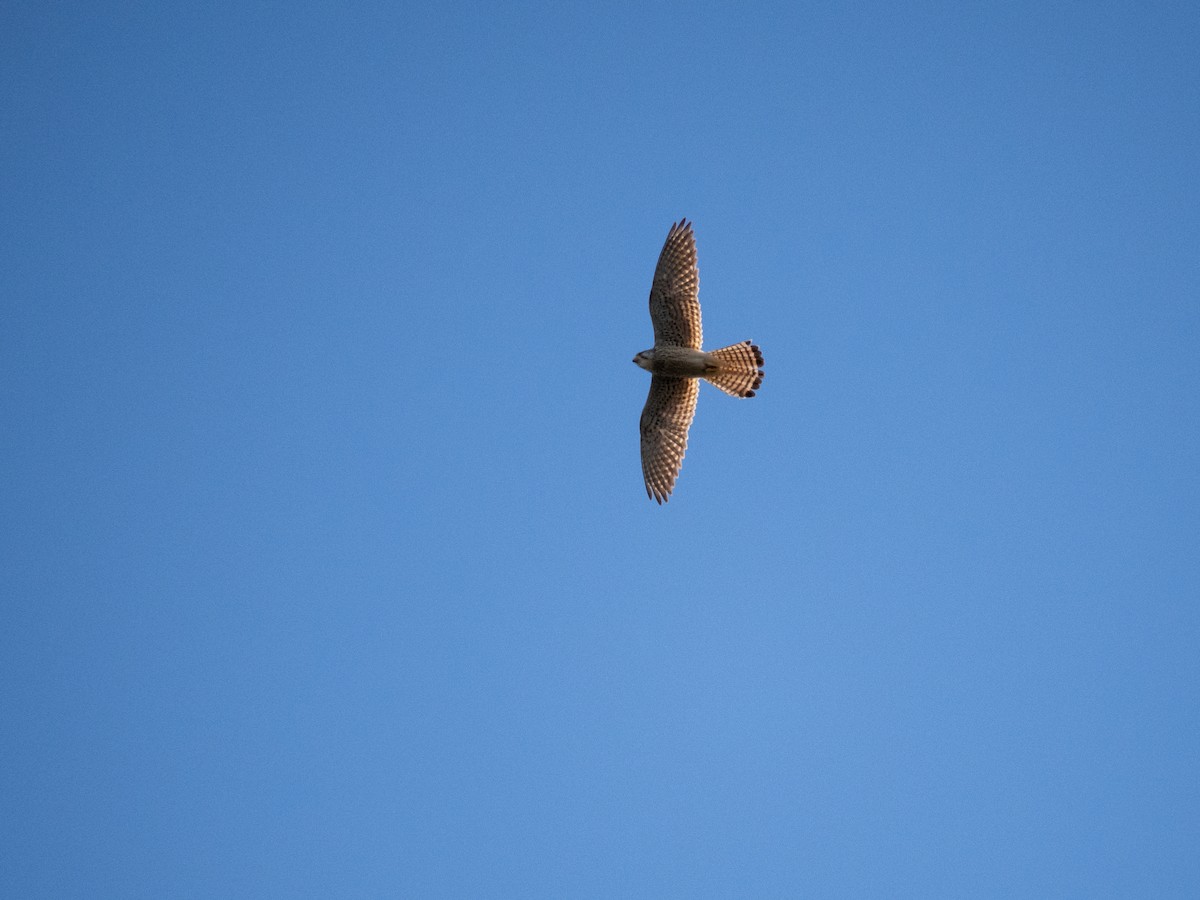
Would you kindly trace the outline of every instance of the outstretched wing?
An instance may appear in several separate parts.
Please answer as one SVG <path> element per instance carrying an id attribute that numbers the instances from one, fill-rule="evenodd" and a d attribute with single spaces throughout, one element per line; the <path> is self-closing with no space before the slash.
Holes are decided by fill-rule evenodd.
<path id="1" fill-rule="evenodd" d="M 686 449 L 688 433 L 695 411 L 699 388 L 699 380 L 689 378 L 676 378 L 654 375 L 640 422 L 642 466 L 647 493 L 660 504 L 669 498 L 682 464 Z"/>
<path id="2" fill-rule="evenodd" d="M 691 223 L 684 219 L 671 227 L 658 261 L 649 298 L 649 308 L 654 330 L 655 346 L 671 345 L 698 349 L 702 347 L 701 313 L 698 297 L 698 273 L 696 249 Z"/>

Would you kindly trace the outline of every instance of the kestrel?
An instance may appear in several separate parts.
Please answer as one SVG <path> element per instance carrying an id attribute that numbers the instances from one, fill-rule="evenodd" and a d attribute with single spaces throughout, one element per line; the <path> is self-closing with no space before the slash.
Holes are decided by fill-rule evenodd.
<path id="1" fill-rule="evenodd" d="M 759 347 L 748 340 L 708 352 L 702 350 L 701 312 L 698 297 L 698 266 L 692 225 L 685 218 L 671 227 L 658 261 L 649 298 L 655 341 L 653 349 L 639 352 L 632 361 L 653 374 L 650 390 L 640 421 L 642 467 L 648 496 L 662 504 L 671 494 L 686 451 L 688 431 L 694 415 L 701 377 L 732 397 L 753 397 L 763 378 L 763 357 Z"/>

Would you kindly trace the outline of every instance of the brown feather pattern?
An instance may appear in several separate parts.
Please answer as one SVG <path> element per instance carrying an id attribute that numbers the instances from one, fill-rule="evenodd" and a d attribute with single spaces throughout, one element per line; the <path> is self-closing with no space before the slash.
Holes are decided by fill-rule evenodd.
<path id="1" fill-rule="evenodd" d="M 666 239 L 657 264 L 649 299 L 649 308 L 654 330 L 655 346 L 670 345 L 700 349 L 702 345 L 702 328 L 698 290 L 699 282 L 696 247 L 691 223 L 684 219 L 672 226 Z"/>
<path id="2" fill-rule="evenodd" d="M 699 380 L 691 378 L 674 378 L 654 374 L 640 423 L 642 465 L 647 494 L 661 504 L 669 498 L 680 470 L 687 446 L 688 431 L 694 415 L 699 391 Z"/>

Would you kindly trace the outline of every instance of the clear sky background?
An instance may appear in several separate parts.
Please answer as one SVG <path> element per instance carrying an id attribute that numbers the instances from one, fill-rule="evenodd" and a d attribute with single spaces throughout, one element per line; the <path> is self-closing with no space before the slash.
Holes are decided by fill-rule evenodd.
<path id="1" fill-rule="evenodd" d="M 724 897 L 1200 897 L 1200 6 L 1136 3 L 6 4 L 0 16 L 0 445 L 3 479 L 0 657 L 0 894 L 12 897 Z M 681 215 L 696 221 L 706 338 L 713 347 L 751 337 L 764 348 L 767 376 L 759 397 L 739 402 L 704 386 L 676 496 L 661 508 L 643 494 L 636 425 L 650 380 L 630 359 L 653 342 L 646 297 L 662 239 Z"/>

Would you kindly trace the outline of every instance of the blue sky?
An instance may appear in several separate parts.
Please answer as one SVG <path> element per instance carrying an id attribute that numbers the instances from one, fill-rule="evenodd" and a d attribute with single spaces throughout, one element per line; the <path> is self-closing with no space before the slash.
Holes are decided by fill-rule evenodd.
<path id="1" fill-rule="evenodd" d="M 1200 892 L 1200 438 L 1200 13 L 1193 3 L 858 4 L 8 4 L 0 15 L 0 265 L 3 489 L 0 656 L 0 893 L 13 897 L 412 896 L 1196 897 Z M 756 340 L 768 375 L 758 398 L 738 402 L 704 386 L 676 496 L 660 509 L 642 491 L 636 424 L 649 381 L 629 360 L 653 341 L 645 301 L 662 238 L 681 215 L 696 221 L 707 342 Z"/>

